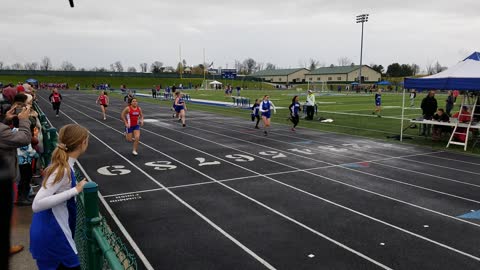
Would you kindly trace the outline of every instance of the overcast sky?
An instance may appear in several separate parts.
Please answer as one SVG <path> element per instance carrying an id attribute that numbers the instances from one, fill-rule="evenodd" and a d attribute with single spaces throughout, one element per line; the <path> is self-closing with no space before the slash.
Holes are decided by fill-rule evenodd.
<path id="1" fill-rule="evenodd" d="M 124 67 L 133 66 L 139 71 L 139 63 L 158 61 L 174 66 L 179 62 L 179 48 L 181 44 L 181 56 L 189 65 L 203 63 L 203 47 L 206 52 L 206 63 L 214 62 L 215 67 L 233 67 L 234 61 L 251 57 L 258 62 L 269 63 L 285 68 L 302 66 L 312 58 L 326 65 L 337 64 L 340 57 L 348 57 L 358 65 L 360 57 L 360 43 L 361 25 L 355 23 L 355 16 L 364 13 L 370 13 L 369 22 L 365 24 L 363 63 L 388 65 L 393 62 L 418 64 L 423 70 L 427 63 L 439 61 L 444 66 L 451 66 L 472 52 L 480 49 L 480 17 L 477 13 L 480 8 L 480 1 L 476 0 L 398 0 L 298 0 L 294 1 L 274 0 L 244 0 L 240 1 L 210 0 L 75 0 L 75 8 L 70 8 L 67 0 L 39 0 L 33 1 L 1 0 L 2 18 L 0 22 L 0 60 L 6 64 L 40 61 L 42 57 L 49 56 L 56 67 L 66 60 L 71 62 L 77 67 L 107 67 L 115 61 L 121 61 Z"/>

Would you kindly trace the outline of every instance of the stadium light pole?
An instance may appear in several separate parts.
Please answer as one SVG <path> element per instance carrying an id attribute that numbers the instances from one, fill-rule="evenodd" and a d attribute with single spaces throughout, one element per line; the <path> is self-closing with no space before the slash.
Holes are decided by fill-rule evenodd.
<path id="1" fill-rule="evenodd" d="M 358 81 L 358 82 L 360 86 L 362 82 L 361 79 L 361 73 L 362 63 L 363 45 L 363 39 L 364 27 L 364 23 L 368 22 L 368 18 L 369 14 L 362 14 L 357 16 L 356 17 L 356 23 L 361 23 L 362 25 L 361 39 L 361 43 L 360 62 L 360 67 Z"/>

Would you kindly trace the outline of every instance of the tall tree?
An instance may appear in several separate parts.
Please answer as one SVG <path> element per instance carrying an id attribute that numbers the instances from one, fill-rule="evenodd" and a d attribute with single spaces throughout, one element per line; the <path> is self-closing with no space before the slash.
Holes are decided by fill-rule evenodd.
<path id="1" fill-rule="evenodd" d="M 184 70 L 184 67 L 182 62 L 179 62 L 177 65 L 176 72 L 179 74 L 183 74 Z"/>
<path id="2" fill-rule="evenodd" d="M 136 71 L 135 67 L 128 67 L 127 71 L 130 72 L 136 72 Z"/>
<path id="3" fill-rule="evenodd" d="M 115 72 L 116 68 L 114 64 L 112 64 L 114 63 L 110 64 L 110 71 Z"/>
<path id="4" fill-rule="evenodd" d="M 419 74 L 420 70 L 420 66 L 414 63 L 412 63 L 411 66 L 413 74 L 411 75 L 415 76 Z"/>
<path id="5" fill-rule="evenodd" d="M 351 65 L 352 61 L 351 59 L 345 56 L 346 57 L 342 57 L 337 59 L 339 67 L 340 66 L 347 66 Z"/>
<path id="6" fill-rule="evenodd" d="M 140 66 L 140 72 L 144 73 L 147 72 L 147 67 L 148 67 L 147 63 L 141 63 Z"/>
<path id="7" fill-rule="evenodd" d="M 162 72 L 163 63 L 159 61 L 156 61 L 151 64 L 150 71 L 153 73 L 158 73 Z"/>
<path id="8" fill-rule="evenodd" d="M 384 67 L 381 65 L 372 64 L 370 65 L 372 69 L 382 74 L 384 73 Z"/>
<path id="9" fill-rule="evenodd" d="M 390 77 L 399 77 L 401 73 L 401 67 L 399 63 L 391 63 L 387 68 L 386 75 Z"/>
<path id="10" fill-rule="evenodd" d="M 4 64 L 1 60 L 0 62 L 0 70 L 3 69 L 4 65 Z"/>
<path id="11" fill-rule="evenodd" d="M 124 70 L 123 66 L 120 61 L 116 61 L 114 64 L 117 72 L 123 72 Z"/>
<path id="12" fill-rule="evenodd" d="M 49 57 L 45 56 L 41 61 L 40 68 L 41 70 L 46 71 L 52 70 L 53 66 L 52 67 L 52 63 Z"/>
<path id="13" fill-rule="evenodd" d="M 71 62 L 67 61 L 63 61 L 61 65 L 60 70 L 65 71 L 75 71 L 76 69 L 75 67 Z"/>

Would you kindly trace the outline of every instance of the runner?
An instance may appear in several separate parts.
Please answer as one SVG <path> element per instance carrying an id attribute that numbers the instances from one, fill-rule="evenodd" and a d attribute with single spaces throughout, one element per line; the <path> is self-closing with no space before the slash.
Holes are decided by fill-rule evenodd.
<path id="1" fill-rule="evenodd" d="M 134 97 L 134 96 L 130 90 L 127 95 L 124 97 L 124 101 L 128 107 L 129 104 L 130 105 L 131 102 Z"/>
<path id="2" fill-rule="evenodd" d="M 140 136 L 140 126 L 143 126 L 144 121 L 143 114 L 141 109 L 138 105 L 137 99 L 133 98 L 130 105 L 128 106 L 122 111 L 121 116 L 126 128 L 126 140 L 133 143 L 133 149 L 132 154 L 137 157 L 138 151 L 137 153 Z M 133 133 L 133 138 L 131 137 Z"/>
<path id="3" fill-rule="evenodd" d="M 259 107 L 259 109 L 262 115 L 262 118 L 264 126 L 264 135 L 267 136 L 268 134 L 268 130 L 270 126 L 271 110 L 272 109 L 273 109 L 275 114 L 276 112 L 276 110 L 274 104 L 269 100 L 269 96 L 267 95 L 265 95 Z"/>
<path id="4" fill-rule="evenodd" d="M 302 110 L 301 109 L 298 96 L 294 96 L 291 104 L 289 107 L 290 113 L 290 119 L 294 125 L 293 126 L 291 130 L 294 131 L 295 131 L 295 127 L 298 125 L 299 121 L 299 116 L 298 112 Z"/>
<path id="5" fill-rule="evenodd" d="M 103 120 L 106 120 L 106 108 L 107 108 L 109 103 L 109 99 L 105 91 L 101 91 L 101 93 L 99 97 L 97 98 L 96 103 L 97 104 L 101 103 L 100 104 L 103 116 Z"/>
<path id="6" fill-rule="evenodd" d="M 377 114 L 378 117 L 381 117 L 380 113 L 381 111 L 381 89 L 378 89 L 377 93 L 375 95 L 375 102 L 376 108 L 375 106 L 375 111 L 372 112 L 372 114 Z"/>
<path id="7" fill-rule="evenodd" d="M 52 106 L 54 111 L 56 111 L 56 117 L 59 117 L 60 103 L 61 105 L 62 97 L 60 93 L 59 93 L 57 88 L 54 88 L 52 92 L 49 97 L 50 102 L 51 100 Z"/>
<path id="8" fill-rule="evenodd" d="M 185 121 L 186 114 L 185 113 L 187 109 L 186 106 L 183 96 L 184 95 L 180 92 L 176 92 L 175 95 L 176 95 L 175 102 L 174 101 L 175 110 L 180 119 L 182 123 L 183 128 L 184 127 L 186 126 Z"/>
<path id="9" fill-rule="evenodd" d="M 252 107 L 252 111 L 251 116 L 252 122 L 256 120 L 256 124 L 254 128 L 257 129 L 259 129 L 258 125 L 260 120 L 259 108 L 260 104 L 259 100 L 257 99 L 256 99 L 253 106 Z"/>

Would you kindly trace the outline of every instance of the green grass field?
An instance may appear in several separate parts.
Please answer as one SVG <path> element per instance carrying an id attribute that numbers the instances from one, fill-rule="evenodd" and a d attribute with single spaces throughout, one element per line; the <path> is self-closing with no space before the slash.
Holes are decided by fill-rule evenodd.
<path id="1" fill-rule="evenodd" d="M 353 93 L 339 95 L 333 92 L 316 93 L 316 100 L 319 112 L 316 118 L 321 117 L 333 119 L 333 123 L 322 123 L 318 121 L 311 121 L 301 120 L 299 126 L 324 131 L 341 133 L 358 136 L 388 140 L 393 142 L 397 141 L 386 136 L 400 135 L 401 123 L 402 93 L 382 93 L 382 118 L 372 115 L 374 108 L 374 94 L 359 94 Z M 288 90 L 242 90 L 241 95 L 248 98 L 252 101 L 267 94 L 271 97 L 272 102 L 278 107 L 277 112 L 272 118 L 272 123 L 290 125 L 288 119 L 288 107 L 294 95 L 299 95 L 302 103 L 306 100 L 305 91 Z M 250 116 L 250 110 L 231 107 L 225 107 L 189 104 L 188 109 L 193 110 L 198 110 L 212 112 L 224 115 L 243 118 L 247 123 Z M 431 147 L 435 149 L 444 149 L 448 140 L 446 137 L 441 142 L 434 142 L 429 138 L 419 136 L 418 127 L 406 129 L 404 135 L 412 139 L 405 139 L 403 143 L 411 143 Z M 192 90 L 185 90 L 193 99 L 200 99 L 232 102 L 232 98 L 225 96 L 223 91 L 201 90 L 196 92 Z M 406 106 L 405 113 L 404 128 L 410 126 L 409 119 L 416 118 L 422 115 L 420 107 L 421 100 L 425 97 L 426 93 L 419 93 L 415 101 L 415 107 L 410 108 L 408 96 L 405 101 Z M 140 102 L 156 102 L 170 107 L 171 102 L 153 100 L 149 98 L 139 97 Z M 436 97 L 440 109 L 444 107 L 446 95 L 437 93 Z M 451 149 L 461 151 L 460 147 L 452 146 Z M 479 146 L 474 153 L 480 154 Z M 453 111 L 459 109 L 458 104 Z M 120 97 L 119 93 L 112 96 Z"/>

